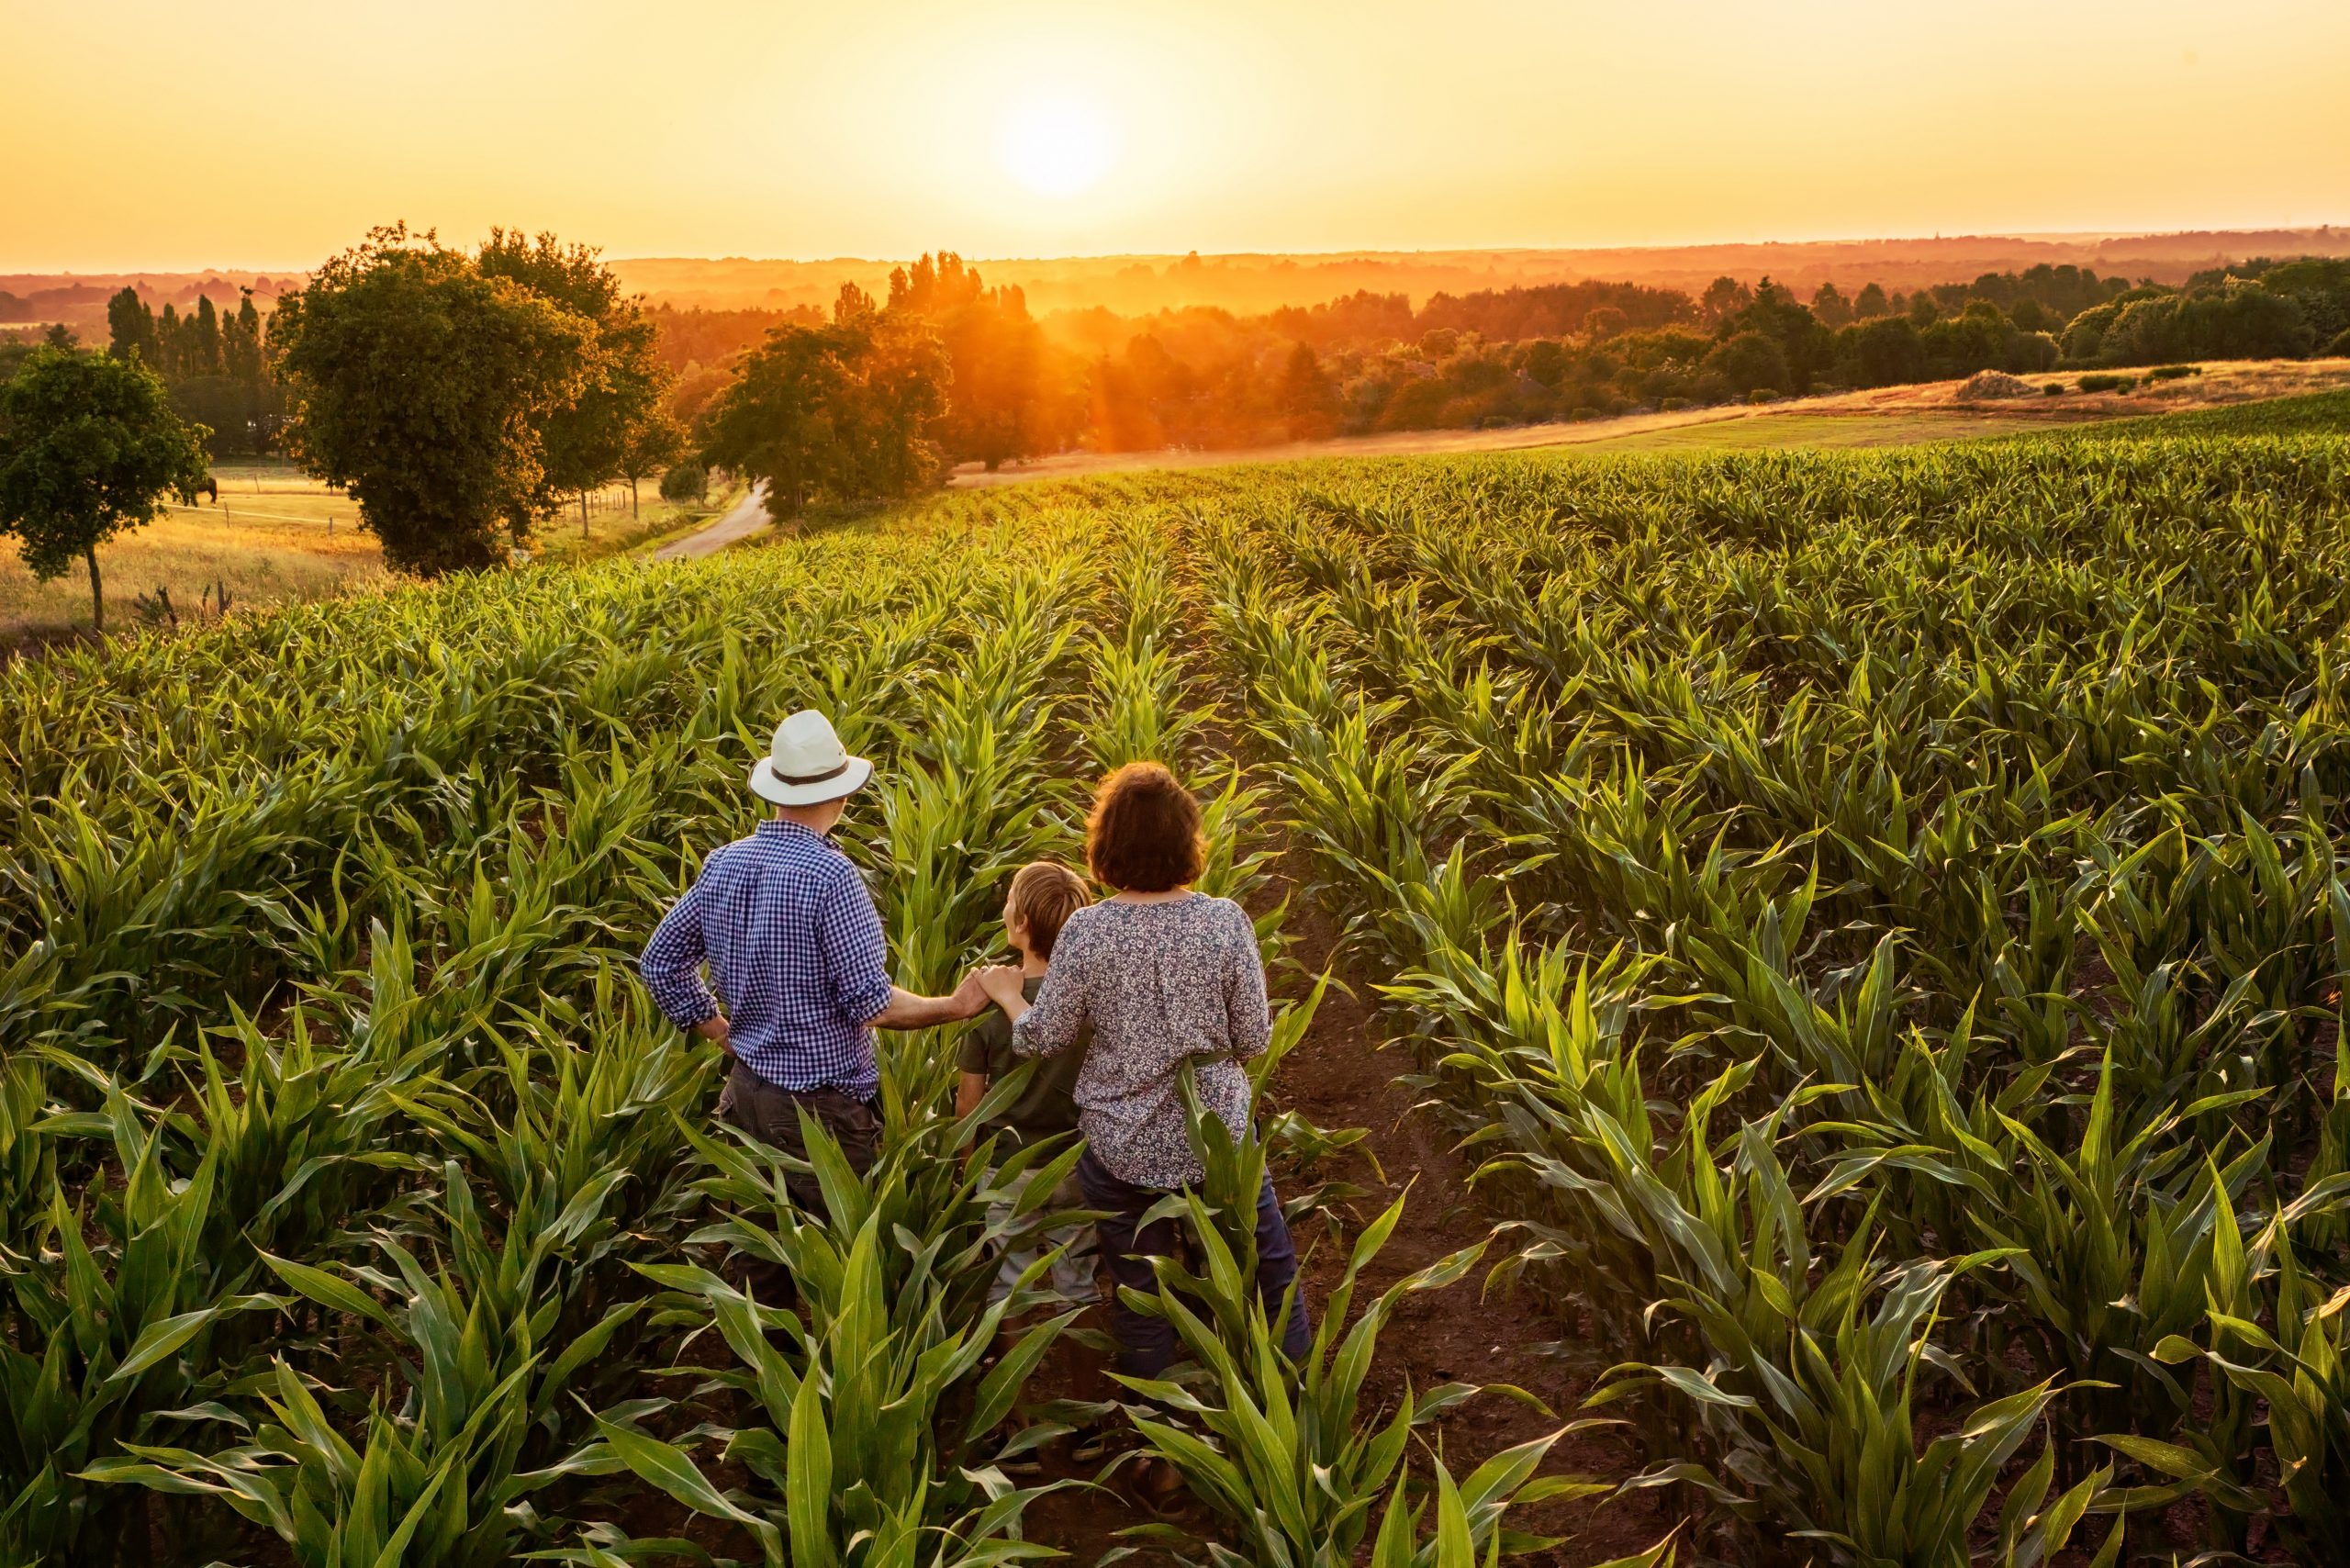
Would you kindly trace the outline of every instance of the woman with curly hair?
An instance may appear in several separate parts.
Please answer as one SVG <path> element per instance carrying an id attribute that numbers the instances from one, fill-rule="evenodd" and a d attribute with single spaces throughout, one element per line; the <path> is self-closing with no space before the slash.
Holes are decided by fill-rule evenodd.
<path id="1" fill-rule="evenodd" d="M 1240 1064 L 1265 1052 L 1271 1039 L 1267 985 L 1251 920 L 1235 902 L 1192 890 L 1206 860 L 1200 806 L 1165 767 L 1136 762 L 1115 771 L 1100 788 L 1088 823 L 1087 857 L 1092 874 L 1113 895 L 1071 913 L 1058 934 L 1050 968 L 1031 1003 L 1016 965 L 982 971 L 981 985 L 1011 1019 L 1013 1049 L 1024 1055 L 1051 1056 L 1091 1039 L 1074 1094 L 1088 1147 L 1075 1171 L 1089 1206 L 1107 1213 L 1099 1226 L 1101 1250 L 1118 1284 L 1151 1294 L 1156 1286 L 1150 1258 L 1174 1255 L 1181 1238 L 1176 1220 L 1141 1221 L 1154 1204 L 1205 1177 L 1191 1142 L 1180 1075 L 1189 1063 L 1202 1104 L 1241 1137 L 1251 1112 L 1251 1081 Z M 1257 1284 L 1271 1318 L 1297 1281 L 1296 1253 L 1269 1175 L 1256 1202 Z M 1176 1334 L 1169 1323 L 1120 1305 L 1113 1312 L 1120 1372 L 1138 1378 L 1159 1378 L 1176 1359 Z M 1301 1286 L 1278 1321 L 1283 1350 L 1302 1360 L 1311 1341 Z"/>

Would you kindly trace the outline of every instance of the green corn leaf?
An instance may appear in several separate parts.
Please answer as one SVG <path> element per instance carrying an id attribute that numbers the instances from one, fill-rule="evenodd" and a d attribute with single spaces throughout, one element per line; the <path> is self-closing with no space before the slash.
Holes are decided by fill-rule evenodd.
<path id="1" fill-rule="evenodd" d="M 397 1333 L 399 1325 L 378 1302 L 345 1281 L 312 1266 L 263 1253 L 262 1260 L 291 1288 L 321 1305 L 375 1324 L 379 1327 Z"/>
<path id="2" fill-rule="evenodd" d="M 682 1450 L 658 1439 L 604 1420 L 597 1417 L 596 1428 L 613 1455 L 632 1472 L 692 1510 L 750 1529 L 767 1549 L 771 1561 L 779 1561 L 779 1539 L 772 1524 L 738 1507 L 710 1484 Z"/>
<path id="3" fill-rule="evenodd" d="M 787 1506 L 793 1568 L 834 1568 L 836 1561 L 830 1523 L 833 1490 L 833 1454 L 823 1403 L 813 1375 L 802 1379 L 792 1410 L 787 1458 L 789 1472 Z M 858 1411 L 851 1418 L 867 1419 L 870 1412 Z"/>

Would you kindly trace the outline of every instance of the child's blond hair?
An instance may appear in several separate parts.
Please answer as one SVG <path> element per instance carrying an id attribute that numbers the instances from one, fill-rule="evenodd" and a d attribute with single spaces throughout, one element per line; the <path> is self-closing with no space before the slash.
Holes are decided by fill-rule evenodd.
<path id="1" fill-rule="evenodd" d="M 1049 958 L 1060 931 L 1069 916 L 1091 902 L 1088 885 L 1075 871 L 1058 862 L 1039 861 L 1024 866 L 1013 879 L 1007 905 L 1008 914 L 1019 922 L 1026 936 L 1028 950 L 1038 958 Z"/>

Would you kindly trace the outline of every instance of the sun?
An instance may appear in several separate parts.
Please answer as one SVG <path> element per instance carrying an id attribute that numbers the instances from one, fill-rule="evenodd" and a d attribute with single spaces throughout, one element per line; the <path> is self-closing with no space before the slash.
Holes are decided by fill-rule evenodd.
<path id="1" fill-rule="evenodd" d="M 999 123 L 998 154 L 1002 166 L 1013 177 L 1038 195 L 1058 198 L 1074 197 L 1102 182 L 1119 160 L 1121 138 L 1113 118 L 1099 104 L 1071 95 L 1047 95 L 1032 97 L 1012 106 Z"/>

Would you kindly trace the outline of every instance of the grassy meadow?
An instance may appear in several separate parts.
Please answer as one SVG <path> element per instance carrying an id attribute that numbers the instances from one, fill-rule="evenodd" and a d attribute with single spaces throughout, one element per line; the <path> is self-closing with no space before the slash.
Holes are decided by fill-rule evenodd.
<path id="1" fill-rule="evenodd" d="M 214 466 L 220 496 L 188 506 L 173 503 L 157 522 L 115 538 L 97 551 L 110 628 L 130 625 L 143 613 L 136 600 L 143 595 L 160 610 L 162 588 L 183 622 L 200 617 L 225 588 L 231 609 L 261 609 L 382 586 L 390 580 L 375 536 L 358 527 L 358 507 L 348 498 L 284 463 L 245 462 Z M 576 507 L 544 525 L 535 554 L 549 560 L 584 560 L 649 546 L 716 515 L 731 498 L 713 492 L 708 503 L 675 505 L 658 499 L 656 479 L 642 484 L 638 516 L 631 518 L 625 487 L 610 487 L 595 496 L 584 539 Z M 0 640 L 89 628 L 91 610 L 87 573 L 80 567 L 45 584 L 36 579 L 12 547 L 0 543 Z"/>
<path id="2" fill-rule="evenodd" d="M 177 510 L 146 528 L 118 537 L 97 551 L 111 627 L 131 624 L 137 615 L 135 598 L 163 588 L 185 621 L 216 585 L 226 588 L 233 608 L 258 608 L 319 598 L 386 580 L 376 541 L 354 527 L 356 509 L 341 500 L 333 535 L 328 536 L 324 498 L 274 496 L 255 498 L 252 513 L 232 499 L 226 520 L 214 507 Z M 13 550 L 0 550 L 0 634 L 87 629 L 91 620 L 90 587 L 83 567 L 46 583 L 37 580 Z"/>

